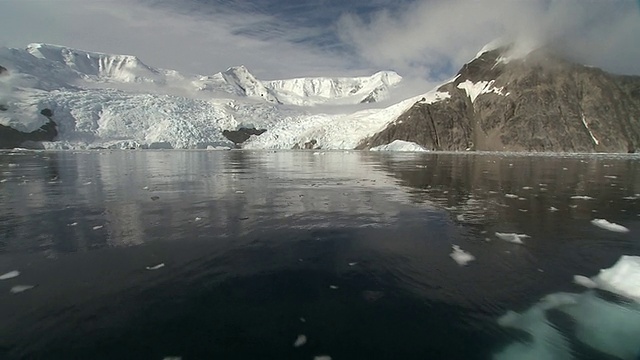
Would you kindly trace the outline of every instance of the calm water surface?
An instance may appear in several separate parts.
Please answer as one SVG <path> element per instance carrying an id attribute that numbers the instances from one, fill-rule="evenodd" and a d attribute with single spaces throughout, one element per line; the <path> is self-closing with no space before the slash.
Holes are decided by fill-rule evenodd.
<path id="1" fill-rule="evenodd" d="M 383 154 L 363 152 L 135 151 L 97 152 L 0 152 L 0 275 L 18 269 L 20 276 L 0 282 L 0 359 L 163 359 L 170 356 L 186 359 L 312 359 L 323 354 L 335 359 L 452 359 L 537 358 L 529 352 L 555 350 L 565 359 L 617 359 L 574 333 L 580 321 L 552 311 L 544 316 L 553 329 L 541 342 L 532 327 L 511 328 L 499 325 L 497 319 L 508 311 L 525 312 L 546 295 L 559 292 L 582 294 L 623 306 L 632 306 L 603 292 L 587 292 L 572 281 L 574 274 L 592 276 L 614 264 L 621 255 L 640 255 L 640 157 L 470 155 L 466 154 Z M 630 233 L 615 233 L 595 227 L 589 222 L 597 217 L 626 226 Z M 474 255 L 476 259 L 463 267 L 450 257 L 453 244 Z M 528 234 L 524 244 L 513 244 L 497 238 L 495 232 Z M 16 295 L 10 291 L 17 284 L 35 286 Z M 516 357 L 506 354 L 515 343 L 523 353 Z M 304 335 L 307 343 L 294 347 L 298 335 Z"/>

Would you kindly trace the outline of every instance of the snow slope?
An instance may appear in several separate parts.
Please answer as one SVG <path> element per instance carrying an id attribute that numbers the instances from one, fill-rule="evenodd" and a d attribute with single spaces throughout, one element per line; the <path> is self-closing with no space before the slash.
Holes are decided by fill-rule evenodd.
<path id="1" fill-rule="evenodd" d="M 89 148 L 104 147 L 121 148 L 153 146 L 180 148 L 205 148 L 209 146 L 234 146 L 231 142 L 222 136 L 222 131 L 248 127 L 267 129 L 266 133 L 245 142 L 246 148 L 274 148 L 289 149 L 314 139 L 320 149 L 353 149 L 365 138 L 383 129 L 422 97 L 430 101 L 444 100 L 442 93 L 430 92 L 387 107 L 361 103 L 381 100 L 400 83 L 401 77 L 393 72 L 380 72 L 368 77 L 312 78 L 260 81 L 242 65 L 211 75 L 182 74 L 176 71 L 153 68 L 132 55 L 116 55 L 84 51 L 56 45 L 31 44 L 25 49 L 0 48 L 0 64 L 8 69 L 10 75 L 0 77 L 0 104 L 9 110 L 0 111 L 0 123 L 25 132 L 36 130 L 48 120 L 38 113 L 45 108 L 52 109 L 59 130 L 58 141 L 45 146 L 57 148 Z"/>

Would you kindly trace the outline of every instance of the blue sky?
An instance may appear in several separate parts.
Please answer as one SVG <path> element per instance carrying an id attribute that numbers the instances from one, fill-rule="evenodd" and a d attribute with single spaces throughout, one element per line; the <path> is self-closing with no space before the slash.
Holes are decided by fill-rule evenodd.
<path id="1" fill-rule="evenodd" d="M 381 70 L 395 70 L 405 77 L 422 81 L 426 86 L 450 77 L 486 43 L 501 37 L 532 45 L 553 42 L 568 56 L 585 63 L 619 73 L 640 74 L 640 8 L 636 0 L 276 0 L 3 0 L 0 15 L 0 46 L 23 47 L 32 42 L 47 42 L 96 51 L 137 55 L 148 65 L 193 73 L 210 74 L 242 63 L 261 79 L 268 79 L 318 75 L 322 76 L 362 75 Z"/>

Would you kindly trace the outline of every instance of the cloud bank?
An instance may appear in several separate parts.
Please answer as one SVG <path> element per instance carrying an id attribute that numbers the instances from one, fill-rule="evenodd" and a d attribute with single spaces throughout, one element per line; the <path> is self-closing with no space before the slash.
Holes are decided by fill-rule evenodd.
<path id="1" fill-rule="evenodd" d="M 473 57 L 482 46 L 497 38 L 516 42 L 519 46 L 531 48 L 545 44 L 553 47 L 569 58 L 617 73 L 640 74 L 640 13 L 637 1 L 613 0 L 474 0 L 425 0 L 416 2 L 398 12 L 382 11 L 369 18 L 363 18 L 353 13 L 342 17 L 339 24 L 340 39 L 355 49 L 359 56 L 375 65 L 392 67 L 402 73 L 434 79 L 442 79 L 452 75 L 460 66 Z"/>
<path id="2" fill-rule="evenodd" d="M 23 47 L 32 42 L 43 42 L 63 45 L 91 51 L 136 55 L 144 62 L 152 66 L 194 73 L 209 74 L 224 70 L 230 66 L 245 65 L 257 76 L 264 79 L 284 77 L 362 72 L 345 59 L 307 44 L 296 43 L 292 34 L 300 34 L 305 29 L 294 29 L 268 15 L 254 12 L 241 12 L 222 6 L 204 7 L 188 1 L 78 0 L 37 1 L 23 0 L 4 0 L 0 14 L 0 46 Z M 260 36 L 252 36 L 246 33 L 247 29 L 256 29 Z"/>

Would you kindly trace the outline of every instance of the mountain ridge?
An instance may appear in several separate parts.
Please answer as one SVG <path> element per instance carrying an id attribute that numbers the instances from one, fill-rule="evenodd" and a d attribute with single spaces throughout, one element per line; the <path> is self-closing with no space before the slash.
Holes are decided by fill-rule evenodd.
<path id="1" fill-rule="evenodd" d="M 600 69 L 570 62 L 544 48 L 535 49 L 521 57 L 506 58 L 507 46 L 479 53 L 477 57 L 462 67 L 455 78 L 437 89 L 452 96 L 445 101 L 432 104 L 417 103 L 382 131 L 362 142 L 357 148 L 364 149 L 391 143 L 395 140 L 410 141 L 431 150 L 461 151 L 470 150 L 489 151 L 568 152 L 634 152 L 640 149 L 640 77 L 610 74 Z"/>

